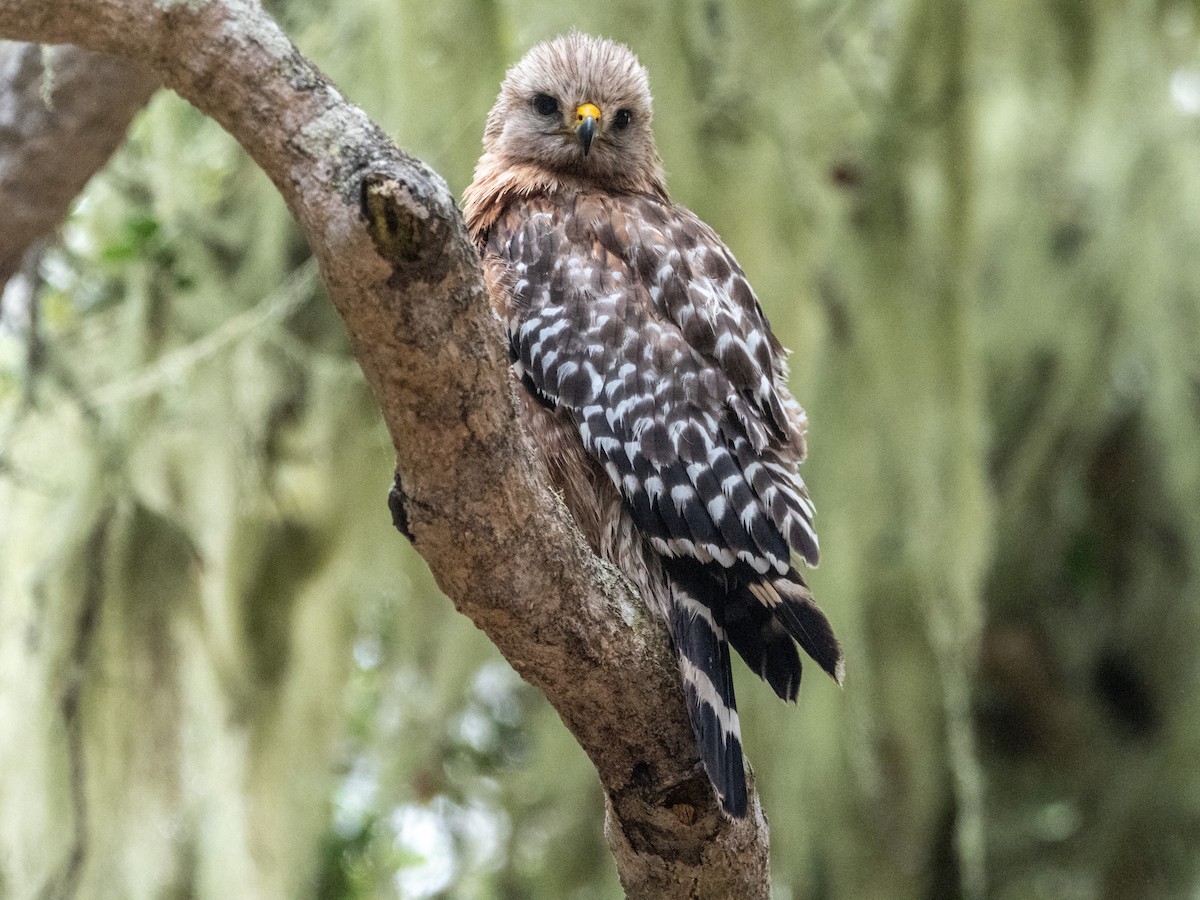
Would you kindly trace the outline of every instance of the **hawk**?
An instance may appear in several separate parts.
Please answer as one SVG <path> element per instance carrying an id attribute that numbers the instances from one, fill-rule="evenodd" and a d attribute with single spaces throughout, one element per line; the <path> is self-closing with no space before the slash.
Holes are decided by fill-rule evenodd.
<path id="1" fill-rule="evenodd" d="M 483 153 L 464 199 L 467 224 L 480 252 L 491 303 L 507 329 L 513 371 L 521 383 L 525 418 L 547 472 L 593 550 L 623 572 L 669 629 L 702 762 L 723 808 L 733 818 L 747 815 L 747 790 L 729 646 L 786 701 L 795 701 L 802 673 L 797 644 L 840 684 L 845 670 L 839 645 L 793 561 L 793 554 L 814 566 L 819 558 L 812 503 L 797 467 L 805 455 L 806 414 L 788 391 L 786 357 L 738 263 L 714 231 L 684 207 L 671 202 L 651 129 L 651 98 L 646 72 L 627 46 L 573 32 L 536 46 L 507 73 L 485 128 Z"/>

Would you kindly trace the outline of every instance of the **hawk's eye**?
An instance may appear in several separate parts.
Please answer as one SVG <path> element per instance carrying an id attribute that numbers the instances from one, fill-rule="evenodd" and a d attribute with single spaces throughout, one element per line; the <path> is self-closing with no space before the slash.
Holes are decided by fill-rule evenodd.
<path id="1" fill-rule="evenodd" d="M 540 115 L 545 116 L 552 116 L 559 112 L 559 106 L 556 99 L 544 93 L 537 93 L 532 100 L 533 109 Z"/>
<path id="2" fill-rule="evenodd" d="M 633 115 L 631 110 L 627 108 L 621 108 L 614 114 L 613 125 L 617 130 L 623 130 L 628 127 L 632 120 Z"/>

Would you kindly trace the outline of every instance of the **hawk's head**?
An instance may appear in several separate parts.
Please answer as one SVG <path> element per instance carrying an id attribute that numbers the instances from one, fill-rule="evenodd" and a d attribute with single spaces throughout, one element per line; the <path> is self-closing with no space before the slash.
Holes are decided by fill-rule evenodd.
<path id="1" fill-rule="evenodd" d="M 513 164 L 532 164 L 553 174 L 582 177 L 609 189 L 663 192 L 663 171 L 651 130 L 652 104 L 646 72 L 629 49 L 621 44 L 575 32 L 535 46 L 508 72 L 488 120 L 484 138 L 485 151 Z"/>

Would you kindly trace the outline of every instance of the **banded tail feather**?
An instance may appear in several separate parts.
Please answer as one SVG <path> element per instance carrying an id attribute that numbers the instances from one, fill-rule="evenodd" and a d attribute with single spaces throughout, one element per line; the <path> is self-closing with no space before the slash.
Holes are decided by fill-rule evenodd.
<path id="1" fill-rule="evenodd" d="M 728 644 L 723 618 L 723 603 L 712 592 L 721 590 L 718 582 L 706 574 L 701 566 L 683 561 L 668 566 L 671 586 L 670 630 L 679 667 L 690 719 L 702 762 L 724 810 L 730 817 L 741 818 L 747 814 L 748 800 L 739 722 L 736 709 Z"/>
<path id="2" fill-rule="evenodd" d="M 803 667 L 795 643 L 789 632 L 779 623 L 770 609 L 751 594 L 747 588 L 741 587 L 730 595 L 725 611 L 725 627 L 728 640 L 751 670 L 770 685 L 780 698 L 789 703 L 797 700 Z"/>
<path id="3" fill-rule="evenodd" d="M 841 649 L 827 618 L 814 600 L 810 590 L 800 574 L 792 567 L 786 576 L 750 582 L 746 589 L 764 607 L 771 611 L 774 618 L 814 661 L 841 687 L 844 679 L 844 661 Z"/>
<path id="4" fill-rule="evenodd" d="M 739 724 L 734 693 L 729 648 L 732 644 L 751 670 L 769 684 L 780 698 L 791 703 L 797 699 L 802 670 L 797 644 L 840 685 L 845 674 L 841 651 L 827 618 L 816 605 L 805 582 L 794 568 L 782 577 L 737 576 L 714 565 L 678 558 L 662 559 L 671 587 L 670 627 L 699 754 L 725 812 L 732 817 L 746 816 L 748 801 Z"/>

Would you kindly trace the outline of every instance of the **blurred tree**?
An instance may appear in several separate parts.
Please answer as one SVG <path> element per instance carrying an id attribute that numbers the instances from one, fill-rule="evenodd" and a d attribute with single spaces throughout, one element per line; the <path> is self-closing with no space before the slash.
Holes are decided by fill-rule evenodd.
<path id="1" fill-rule="evenodd" d="M 1196 606 L 1200 540 L 1200 29 L 1194 4 L 964 4 L 941 0 L 613 3 L 273 3 L 295 41 L 383 126 L 462 190 L 503 69 L 534 41 L 576 26 L 628 41 L 652 72 L 657 130 L 675 196 L 713 224 L 739 256 L 793 357 L 794 387 L 814 421 L 807 476 L 818 504 L 825 562 L 812 582 L 848 647 L 848 679 L 842 695 L 813 679 L 786 715 L 752 678 L 739 678 L 744 727 L 771 824 L 778 897 L 1183 897 L 1196 892 L 1200 836 L 1200 609 Z M 12 281 L 0 323 L 0 896 L 612 897 L 620 894 L 599 831 L 603 801 L 591 767 L 546 705 L 438 594 L 419 559 L 391 533 L 381 496 L 392 463 L 387 440 L 295 229 L 273 189 L 220 130 L 173 97 L 157 96 L 29 276 Z"/>

